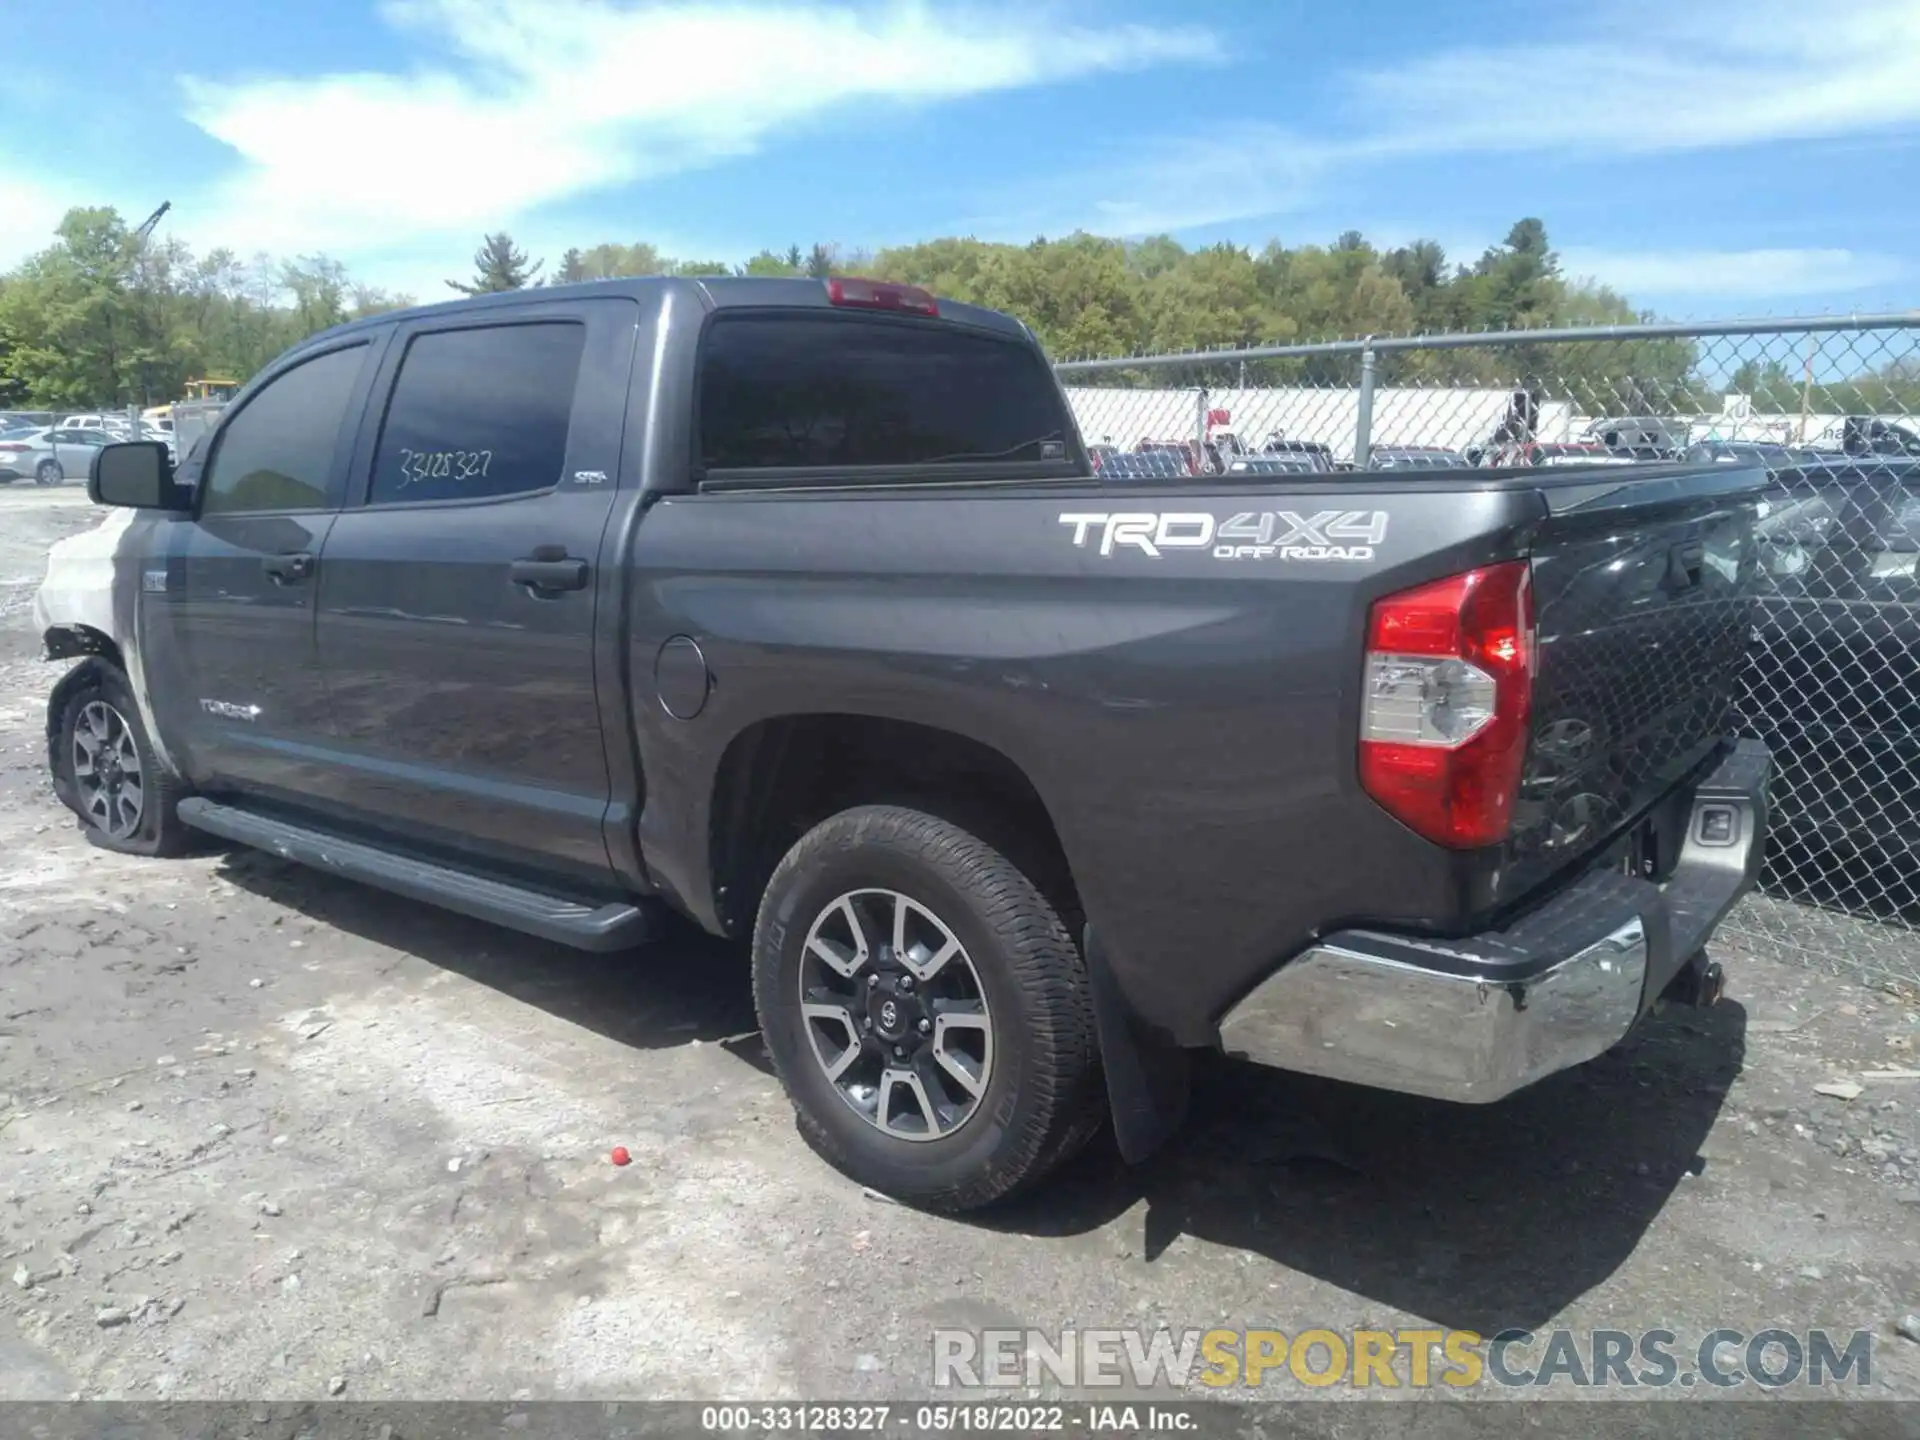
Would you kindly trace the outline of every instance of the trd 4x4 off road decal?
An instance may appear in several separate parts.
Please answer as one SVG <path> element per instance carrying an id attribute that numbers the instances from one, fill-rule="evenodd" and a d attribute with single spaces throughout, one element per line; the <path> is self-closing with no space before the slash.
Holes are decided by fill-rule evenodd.
<path id="1" fill-rule="evenodd" d="M 1080 549 L 1093 544 L 1104 557 L 1125 546 L 1157 558 L 1167 550 L 1206 550 L 1220 560 L 1370 561 L 1387 534 L 1388 512 L 1327 510 L 1306 516 L 1286 511 L 1238 512 L 1223 520 L 1209 512 L 1061 513 L 1058 523 L 1071 528 L 1073 544 Z"/>

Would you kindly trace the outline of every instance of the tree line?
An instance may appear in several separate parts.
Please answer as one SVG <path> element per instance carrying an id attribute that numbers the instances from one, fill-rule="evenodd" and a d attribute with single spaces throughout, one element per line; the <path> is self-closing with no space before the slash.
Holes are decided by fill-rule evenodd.
<path id="1" fill-rule="evenodd" d="M 1177 353 L 1353 337 L 1631 323 L 1645 317 L 1623 295 L 1567 276 L 1540 220 L 1527 217 L 1477 257 L 1457 262 L 1432 240 L 1382 250 L 1354 231 L 1328 244 L 1186 247 L 1166 236 L 1126 242 L 1082 233 L 1018 245 L 955 237 L 866 252 L 826 243 L 762 250 L 743 263 L 677 258 L 644 241 L 567 249 L 554 264 L 527 255 L 507 232 L 484 236 L 467 279 L 447 279 L 449 290 L 474 295 L 542 285 L 650 275 L 867 276 L 921 285 L 945 297 L 1007 311 L 1029 322 L 1054 358 Z M 242 258 L 223 248 L 197 255 L 183 240 L 142 238 L 110 207 L 69 211 L 51 246 L 0 277 L 0 405 L 79 409 L 177 398 L 190 377 L 243 380 L 293 342 L 331 325 L 415 303 L 415 299 L 354 281 L 340 262 L 324 255 Z M 1702 378 L 1696 344 L 1685 339 L 1511 345 L 1382 353 L 1376 370 L 1379 383 L 1528 386 L 1541 398 L 1571 398 L 1592 414 L 1709 409 L 1727 377 Z M 1106 374 L 1102 382 L 1139 385 L 1354 384 L 1359 364 L 1351 353 L 1240 364 L 1202 361 Z M 1734 375 L 1771 400 L 1786 397 L 1793 379 L 1777 364 Z M 1891 371 L 1862 381 L 1908 398 L 1916 376 Z"/>

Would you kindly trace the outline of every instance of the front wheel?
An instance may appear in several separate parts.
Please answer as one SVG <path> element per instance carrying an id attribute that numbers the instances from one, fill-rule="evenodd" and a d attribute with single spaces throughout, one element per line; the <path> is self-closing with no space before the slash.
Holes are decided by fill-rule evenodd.
<path id="1" fill-rule="evenodd" d="M 805 835 L 775 870 L 759 910 L 752 946 L 756 1005 L 771 1059 L 795 1107 L 798 1129 L 813 1148 L 845 1175 L 888 1194 L 935 1210 L 959 1211 L 994 1203 L 1039 1180 L 1091 1136 L 1103 1115 L 1092 1006 L 1084 965 L 1056 912 L 1027 877 L 993 847 L 944 819 L 902 808 L 870 805 L 835 815 Z"/>
<path id="2" fill-rule="evenodd" d="M 126 677 L 116 667 L 94 660 L 65 692 L 57 722 L 50 730 L 50 759 L 56 793 L 77 817 L 89 841 L 103 848 L 129 854 L 154 856 L 180 854 L 189 846 L 190 834 L 175 812 L 184 787 L 155 755 Z"/>
<path id="3" fill-rule="evenodd" d="M 64 482 L 64 469 L 56 459 L 46 459 L 38 465 L 35 472 L 36 483 L 42 486 L 53 486 Z"/>

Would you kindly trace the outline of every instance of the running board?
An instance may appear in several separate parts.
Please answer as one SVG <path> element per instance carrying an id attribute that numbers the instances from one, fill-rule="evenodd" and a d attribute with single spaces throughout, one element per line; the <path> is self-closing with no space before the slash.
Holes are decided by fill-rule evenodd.
<path id="1" fill-rule="evenodd" d="M 466 915 L 586 951 L 609 952 L 634 946 L 653 938 L 656 928 L 649 910 L 632 902 L 594 904 L 562 898 L 410 857 L 196 796 L 178 802 L 178 817 L 193 828 L 309 866 Z"/>

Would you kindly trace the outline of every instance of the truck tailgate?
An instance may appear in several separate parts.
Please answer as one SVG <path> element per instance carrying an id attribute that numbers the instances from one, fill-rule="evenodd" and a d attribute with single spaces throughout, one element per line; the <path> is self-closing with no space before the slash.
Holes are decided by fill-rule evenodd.
<path id="1" fill-rule="evenodd" d="M 1548 514 L 1530 548 L 1540 663 L 1534 689 L 1531 738 L 1511 832 L 1493 899 L 1514 899 L 1608 843 L 1714 754 L 1730 731 L 1729 716 L 1749 642 L 1758 576 L 1752 531 L 1765 473 L 1759 469 L 1638 476 L 1618 471 L 1571 486 L 1542 487 Z"/>

